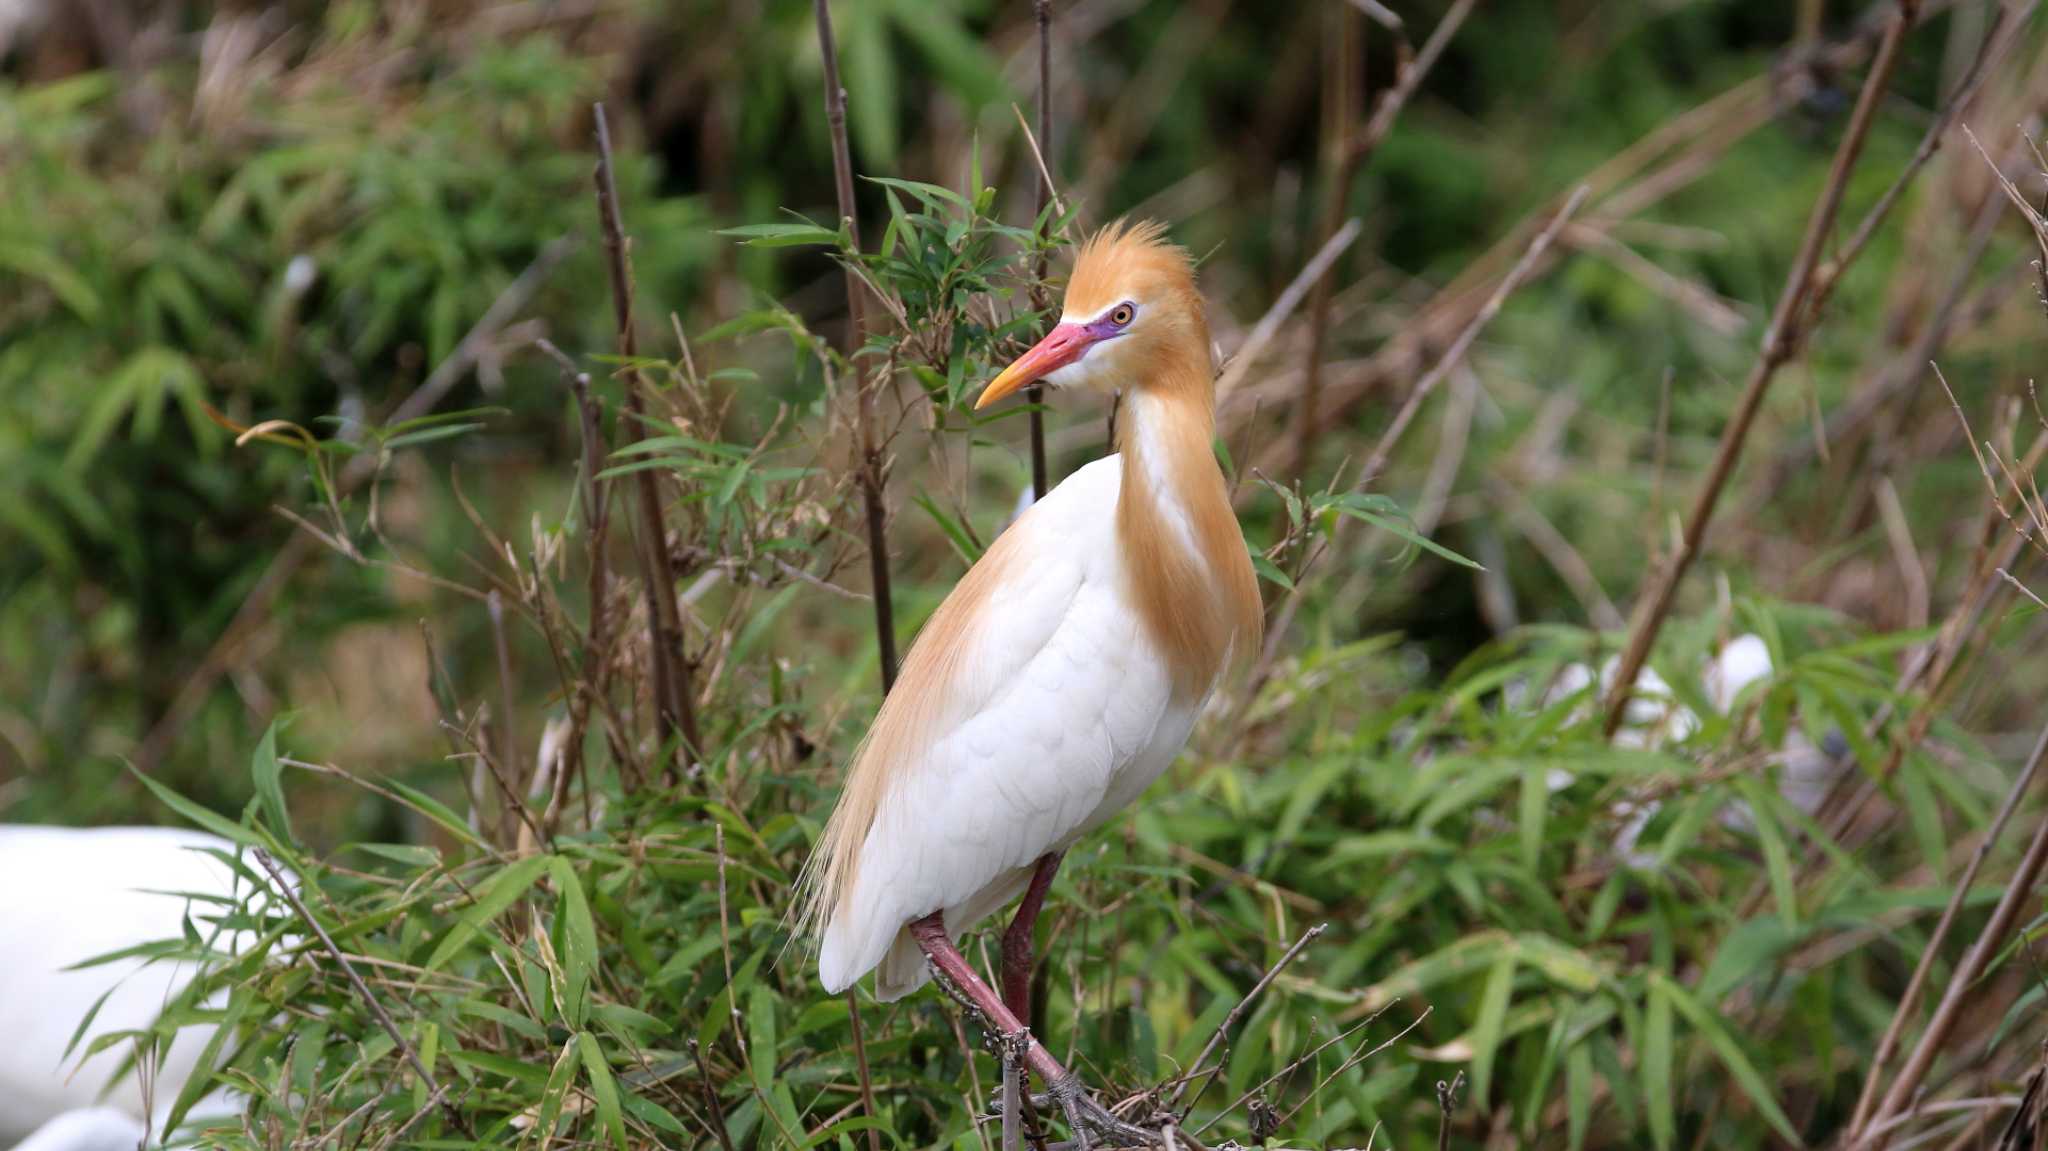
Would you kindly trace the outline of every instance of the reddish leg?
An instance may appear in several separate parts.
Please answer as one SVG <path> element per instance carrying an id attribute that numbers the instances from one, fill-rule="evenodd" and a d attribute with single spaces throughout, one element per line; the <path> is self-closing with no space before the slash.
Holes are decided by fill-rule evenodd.
<path id="1" fill-rule="evenodd" d="M 1035 925 L 1055 874 L 1063 857 L 1063 851 L 1044 855 L 1037 863 L 1031 880 L 1001 943 L 1003 999 L 1013 1015 L 1028 1024 L 1031 1019 L 1031 985 L 1033 970 Z"/>
<path id="2" fill-rule="evenodd" d="M 941 913 L 934 913 L 908 926 L 927 959 L 938 985 L 967 1009 L 980 1016 L 985 1027 L 995 1031 L 1002 1042 L 1022 1044 L 1024 1064 L 1041 1077 L 1065 1114 L 1083 1151 L 1091 1146 L 1086 1132 L 1093 1131 L 1118 1146 L 1148 1146 L 1155 1142 L 1152 1133 L 1121 1120 L 1090 1097 L 1077 1076 L 1065 1069 L 1037 1039 L 1031 1036 L 1025 1024 L 976 972 L 947 936 Z"/>

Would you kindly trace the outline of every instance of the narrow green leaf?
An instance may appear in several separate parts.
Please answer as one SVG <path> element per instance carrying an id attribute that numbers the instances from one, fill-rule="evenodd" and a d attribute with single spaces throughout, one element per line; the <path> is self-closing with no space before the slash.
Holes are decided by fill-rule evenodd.
<path id="1" fill-rule="evenodd" d="M 1757 1070 L 1715 1013 L 1698 1002 L 1682 987 L 1656 972 L 1651 972 L 1653 1002 L 1664 1001 L 1675 1007 L 1691 1026 L 1707 1040 L 1721 1062 L 1753 1104 L 1783 1139 L 1795 1146 L 1803 1145 L 1797 1129 L 1780 1107 L 1768 1082 Z"/>
<path id="2" fill-rule="evenodd" d="M 254 787 L 273 832 L 288 842 L 295 840 L 281 784 L 281 767 L 276 750 L 276 736 L 281 721 L 275 719 L 269 726 L 252 755 L 251 770 Z"/>
<path id="3" fill-rule="evenodd" d="M 555 856 L 550 863 L 551 877 L 559 893 L 557 913 L 560 957 L 567 984 L 562 1009 L 568 1026 L 582 1028 L 589 1012 L 589 990 L 597 961 L 598 949 L 595 927 L 587 900 L 577 873 L 567 857 Z"/>
<path id="4" fill-rule="evenodd" d="M 585 1031 L 577 1034 L 575 1041 L 580 1051 L 588 1082 L 596 1102 L 599 1119 L 614 1145 L 622 1151 L 626 1145 L 626 1133 L 617 1085 L 596 1038 L 592 1033 Z"/>
<path id="5" fill-rule="evenodd" d="M 1798 927 L 1798 906 L 1791 854 L 1774 809 L 1776 795 L 1757 776 L 1745 775 L 1735 779 L 1736 789 L 1747 801 L 1764 855 L 1768 880 L 1780 918 L 1787 931 L 1796 931 Z"/>
<path id="6" fill-rule="evenodd" d="M 1673 1091 L 1673 1010 L 1667 982 L 1652 974 L 1645 1014 L 1640 1059 L 1641 1082 L 1653 1143 L 1661 1151 L 1668 1151 L 1675 1142 L 1675 1115 Z"/>
<path id="7" fill-rule="evenodd" d="M 1516 964 L 1515 950 L 1511 948 L 1502 951 L 1495 961 L 1483 990 L 1471 1038 L 1473 1049 L 1472 1063 L 1473 1103 L 1483 1109 L 1487 1103 L 1496 1053 L 1502 1038 L 1502 1029 L 1511 997 Z"/>
<path id="8" fill-rule="evenodd" d="M 465 911 L 432 952 L 425 966 L 429 971 L 437 969 L 465 948 L 479 932 L 525 894 L 549 865 L 549 857 L 536 855 L 516 862 L 495 873 L 477 889 L 477 903 Z"/>
<path id="9" fill-rule="evenodd" d="M 265 841 L 249 828 L 234 822 L 180 795 L 151 777 L 130 765 L 130 773 L 161 802 L 185 819 L 222 838 L 251 847 L 265 847 Z"/>

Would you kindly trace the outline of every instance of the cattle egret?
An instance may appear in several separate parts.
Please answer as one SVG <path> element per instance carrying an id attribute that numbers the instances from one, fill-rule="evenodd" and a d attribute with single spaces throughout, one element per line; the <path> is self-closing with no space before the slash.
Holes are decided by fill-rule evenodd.
<path id="1" fill-rule="evenodd" d="M 81 1059 L 94 1037 L 113 1031 L 147 1029 L 197 971 L 193 964 L 132 958 L 67 971 L 82 961 L 147 943 L 181 938 L 188 913 L 203 937 L 236 888 L 234 872 L 205 849 L 233 851 L 235 846 L 213 835 L 176 829 L 138 827 L 83 829 L 14 825 L 0 827 L 0 890 L 0 1047 L 0 1148 L 16 1144 L 44 1151 L 80 1151 L 122 1144 L 133 1149 L 146 1121 L 162 1136 L 161 1124 L 192 1072 L 213 1028 L 198 1025 L 182 1030 L 146 1083 L 132 1073 L 108 1082 L 132 1049 L 120 1044 Z M 215 1115 L 233 1108 L 227 1100 L 207 1100 L 193 1114 Z M 65 1050 L 95 1004 L 92 1022 L 67 1062 Z"/>
<path id="2" fill-rule="evenodd" d="M 805 921 L 821 934 L 820 979 L 835 994 L 873 971 L 879 1000 L 900 999 L 936 973 L 943 987 L 1020 1049 L 1057 1099 L 1084 1146 L 1090 1131 L 1122 1144 L 1148 1137 L 1103 1109 L 1028 1030 L 1033 926 L 1064 850 L 1134 800 L 1175 759 L 1204 703 L 1229 667 L 1258 650 L 1262 619 L 1257 583 L 1213 448 L 1213 366 L 1207 323 L 1189 257 L 1154 224 L 1116 224 L 1097 232 L 1078 253 L 1057 323 L 1044 339 L 990 381 L 975 405 L 980 409 L 1033 383 L 1124 394 L 1117 453 L 1085 466 L 1021 514 L 965 576 L 924 627 L 857 754 L 806 875 Z M 976 973 L 955 946 L 962 933 L 1022 895 L 1022 901 L 1003 938 L 1000 996 Z"/>
<path id="3" fill-rule="evenodd" d="M 1640 672 L 1624 716 L 1624 726 L 1612 737 L 1615 747 L 1649 750 L 1686 742 L 1702 728 L 1701 718 L 1677 698 L 1669 684 L 1647 665 Z M 1811 817 L 1817 812 L 1831 784 L 1836 762 L 1842 758 L 1840 733 L 1832 730 L 1817 748 L 1796 728 L 1791 728 L 1770 758 L 1779 769 L 1778 792 L 1793 808 Z M 1746 633 L 1731 640 L 1706 663 L 1699 681 L 1706 700 L 1719 716 L 1732 713 L 1746 688 L 1770 679 L 1776 673 L 1767 643 L 1759 636 Z M 1612 690 L 1619 660 L 1610 656 L 1596 677 L 1587 665 L 1575 662 L 1564 666 L 1542 699 L 1545 707 L 1554 706 L 1597 685 L 1597 691 L 1571 714 L 1572 723 L 1589 722 L 1596 718 L 1592 704 Z M 1637 849 L 1638 839 L 1660 807 L 1655 801 L 1639 804 L 1624 801 L 1612 810 L 1623 821 L 1615 834 L 1615 852 L 1632 867 L 1653 868 L 1656 854 Z M 1754 816 L 1744 801 L 1737 801 L 1719 815 L 1721 825 L 1744 832 L 1754 828 Z M 1552 768 L 1546 779 L 1552 792 L 1568 787 L 1578 778 L 1573 771 Z"/>

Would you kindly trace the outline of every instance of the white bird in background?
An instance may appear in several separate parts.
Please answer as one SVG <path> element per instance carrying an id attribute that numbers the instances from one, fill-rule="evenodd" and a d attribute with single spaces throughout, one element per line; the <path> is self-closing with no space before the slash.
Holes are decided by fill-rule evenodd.
<path id="1" fill-rule="evenodd" d="M 823 935 L 818 968 L 825 987 L 837 993 L 873 971 L 878 999 L 900 999 L 937 971 L 944 985 L 1005 1036 L 1022 1033 L 1029 1018 L 1032 928 L 1063 851 L 1136 798 L 1176 758 L 1203 704 L 1230 665 L 1257 652 L 1263 618 L 1256 580 L 1213 448 L 1213 366 L 1206 318 L 1188 256 L 1152 224 L 1111 224 L 1082 247 L 1069 282 L 1060 321 L 1043 340 L 989 383 L 976 404 L 981 408 L 1034 382 L 1124 393 L 1118 453 L 1080 469 L 1021 515 L 974 565 L 925 626 L 858 753 L 806 875 L 805 920 Z M 1085 1144 L 1087 1128 L 1121 1142 L 1146 1136 L 1091 1100 L 1075 1078 L 1034 1038 L 1025 1061 L 1047 1083 Z M 959 955 L 957 937 L 1022 894 L 1023 901 L 1003 940 L 1002 994 L 998 996 Z"/>
<path id="2" fill-rule="evenodd" d="M 1621 727 L 1612 738 L 1617 747 L 1650 750 L 1689 739 L 1702 728 L 1700 717 L 1678 699 L 1668 683 L 1647 665 L 1639 674 Z M 1707 662 L 1699 679 L 1709 705 L 1720 715 L 1729 715 L 1746 689 L 1776 674 L 1767 643 L 1756 634 L 1736 636 Z M 1830 749 L 1817 748 L 1797 728 L 1789 730 L 1773 757 L 1779 769 L 1778 792 L 1795 808 L 1811 816 L 1819 807 L 1833 778 L 1835 756 Z M 1614 809 L 1623 821 L 1615 835 L 1616 853 L 1635 867 L 1653 866 L 1655 855 L 1635 848 L 1642 832 L 1659 809 L 1659 804 L 1625 802 Z M 1553 706 L 1594 685 L 1597 680 L 1589 666 L 1577 662 L 1564 666 L 1544 696 L 1544 706 Z M 1721 824 L 1742 831 L 1754 826 L 1754 816 L 1740 800 L 1721 813 Z M 1602 665 L 1591 701 L 1595 703 L 1611 690 L 1619 661 L 1612 657 Z M 1577 777 L 1569 770 L 1553 769 L 1547 779 L 1552 792 L 1568 787 Z M 1596 708 L 1591 704 L 1574 712 L 1575 720 L 1596 721 Z"/>
<path id="3" fill-rule="evenodd" d="M 132 1070 L 111 1086 L 107 1082 L 132 1049 L 120 1043 L 81 1061 L 78 1057 L 98 1034 L 148 1027 L 195 973 L 191 964 L 128 959 L 77 970 L 65 970 L 84 960 L 157 940 L 180 938 L 188 908 L 195 923 L 219 910 L 172 893 L 231 898 L 236 883 L 233 871 L 202 849 L 234 850 L 225 840 L 190 830 L 138 827 L 86 829 L 8 825 L 0 830 L 0 923 L 0 1146 L 23 1151 L 108 1151 L 137 1148 L 148 1125 L 160 1138 L 162 1121 L 191 1074 L 211 1027 L 183 1028 L 146 1085 Z M 67 1062 L 65 1050 L 96 1002 L 100 1008 Z M 204 1100 L 194 1115 L 218 1114 L 225 1100 Z"/>

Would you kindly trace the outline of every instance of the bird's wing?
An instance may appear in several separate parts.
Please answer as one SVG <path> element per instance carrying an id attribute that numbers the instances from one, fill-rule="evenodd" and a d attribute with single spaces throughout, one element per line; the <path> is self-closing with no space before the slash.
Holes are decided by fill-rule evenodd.
<path id="1" fill-rule="evenodd" d="M 1147 745 L 1167 710 L 1170 690 L 1166 671 L 1129 604 L 1109 526 L 1115 504 L 1116 474 L 1113 458 L 1078 472 L 1004 533 L 922 633 L 854 768 L 843 803 L 857 812 L 867 797 L 866 818 L 843 830 L 850 865 L 827 912 L 819 971 L 828 989 L 841 989 L 874 967 L 904 924 L 937 910 L 959 906 L 1000 878 L 1073 837 L 1096 814 L 1122 766 Z"/>

